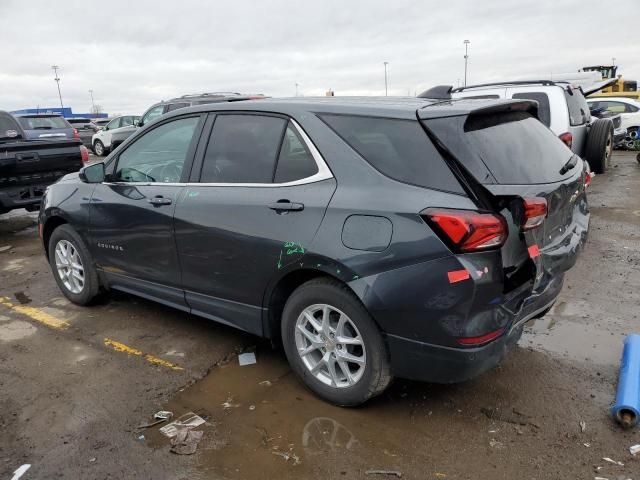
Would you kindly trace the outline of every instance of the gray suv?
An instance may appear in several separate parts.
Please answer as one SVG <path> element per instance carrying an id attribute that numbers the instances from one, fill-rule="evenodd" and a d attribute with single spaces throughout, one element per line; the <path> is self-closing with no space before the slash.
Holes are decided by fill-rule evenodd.
<path id="1" fill-rule="evenodd" d="M 140 127 L 167 113 L 183 108 L 192 106 L 222 102 L 229 102 L 268 98 L 261 94 L 254 95 L 231 92 L 216 92 L 212 93 L 189 94 L 166 101 L 162 101 L 150 107 L 142 116 L 138 123 L 127 128 L 120 129 L 117 136 L 113 141 L 112 148 L 115 148 L 132 134 Z"/>

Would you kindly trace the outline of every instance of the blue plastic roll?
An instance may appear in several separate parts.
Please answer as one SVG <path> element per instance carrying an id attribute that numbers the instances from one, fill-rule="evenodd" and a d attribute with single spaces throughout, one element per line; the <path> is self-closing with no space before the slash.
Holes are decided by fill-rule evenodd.
<path id="1" fill-rule="evenodd" d="M 621 423 L 623 427 L 628 428 L 637 424 L 640 419 L 640 335 L 628 335 L 625 340 L 619 376 L 618 386 L 615 405 L 611 408 L 611 413 L 616 420 Z"/>

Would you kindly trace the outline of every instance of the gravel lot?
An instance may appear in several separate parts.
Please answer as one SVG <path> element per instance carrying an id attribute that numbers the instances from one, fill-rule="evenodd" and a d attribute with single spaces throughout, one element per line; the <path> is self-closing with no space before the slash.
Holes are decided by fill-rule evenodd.
<path id="1" fill-rule="evenodd" d="M 68 303 L 57 290 L 37 237 L 35 215 L 19 210 L 0 217 L 0 373 L 0 478 L 8 478 L 23 463 L 33 464 L 23 479 L 77 478 L 230 479 L 277 478 L 396 478 L 365 473 L 371 470 L 397 471 L 406 479 L 545 479 L 640 478 L 640 457 L 631 457 L 628 446 L 640 443 L 640 430 L 623 432 L 606 414 L 615 392 L 618 365 L 624 335 L 640 331 L 640 167 L 631 153 L 616 152 L 610 172 L 593 180 L 589 194 L 592 216 L 589 242 L 575 268 L 569 273 L 561 298 L 548 316 L 529 325 L 520 345 L 500 367 L 469 383 L 446 386 L 397 381 L 384 395 L 357 409 L 336 408 L 317 400 L 291 375 L 281 352 L 253 336 L 128 295 L 115 293 L 93 308 L 80 308 Z M 169 452 L 170 444 L 155 428 L 136 429 L 163 408 L 179 415 L 192 410 L 208 420 L 196 455 L 180 456 Z M 258 364 L 239 368 L 236 353 L 250 349 L 257 352 Z M 625 464 L 621 467 L 602 460 L 605 456 Z"/>

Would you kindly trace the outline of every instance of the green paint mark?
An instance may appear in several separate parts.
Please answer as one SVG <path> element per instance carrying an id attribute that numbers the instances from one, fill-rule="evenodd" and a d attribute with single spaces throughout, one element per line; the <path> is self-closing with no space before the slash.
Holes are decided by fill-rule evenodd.
<path id="1" fill-rule="evenodd" d="M 282 268 L 282 252 L 281 250 L 277 266 L 278 270 Z"/>
<path id="2" fill-rule="evenodd" d="M 321 264 L 317 264 L 317 266 L 315 267 L 320 268 L 321 266 Z"/>
<path id="3" fill-rule="evenodd" d="M 197 197 L 199 194 L 199 192 L 195 191 L 191 191 L 188 193 L 188 197 L 191 198 Z"/>
<path id="4" fill-rule="evenodd" d="M 352 280 L 356 280 L 360 278 L 358 275 L 354 275 Z"/>
<path id="5" fill-rule="evenodd" d="M 305 252 L 304 248 L 301 244 L 294 242 L 285 242 L 284 245 L 285 250 L 286 248 L 286 253 L 287 255 L 291 255 L 297 253 L 299 253 L 304 254 Z"/>
<path id="6" fill-rule="evenodd" d="M 340 274 L 341 272 L 341 270 L 339 269 L 337 269 L 337 274 Z"/>

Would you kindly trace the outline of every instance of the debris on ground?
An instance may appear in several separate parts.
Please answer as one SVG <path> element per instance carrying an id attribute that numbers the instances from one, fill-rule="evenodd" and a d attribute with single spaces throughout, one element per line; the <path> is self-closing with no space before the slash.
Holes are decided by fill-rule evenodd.
<path id="1" fill-rule="evenodd" d="M 178 432 L 171 441 L 172 446 L 171 448 L 171 452 L 181 455 L 190 455 L 196 452 L 198 445 L 202 438 L 204 432 L 192 430 L 192 428 L 183 426 L 178 428 Z"/>
<path id="2" fill-rule="evenodd" d="M 583 432 L 583 434 L 586 430 L 586 422 L 584 421 L 580 421 L 579 424 L 581 432 Z"/>
<path id="3" fill-rule="evenodd" d="M 11 249 L 13 247 L 10 245 L 0 246 L 0 253 L 5 252 Z"/>
<path id="4" fill-rule="evenodd" d="M 491 439 L 489 443 L 489 446 L 492 448 L 503 448 L 503 443 L 494 439 Z"/>
<path id="5" fill-rule="evenodd" d="M 143 442 L 144 442 L 145 438 L 145 436 L 143 435 L 139 435 L 138 437 L 138 441 Z"/>
<path id="6" fill-rule="evenodd" d="M 640 453 L 640 444 L 636 444 L 638 445 L 634 445 L 629 448 L 630 453 L 634 456 Z"/>
<path id="7" fill-rule="evenodd" d="M 236 408 L 240 407 L 241 403 L 234 403 L 234 397 L 230 395 L 229 394 L 226 401 L 221 404 L 222 407 L 226 410 L 232 408 Z"/>
<path id="8" fill-rule="evenodd" d="M 624 466 L 624 463 L 617 461 L 614 460 L 608 457 L 603 457 L 602 460 L 618 466 Z"/>
<path id="9" fill-rule="evenodd" d="M 273 446 L 274 450 L 271 454 L 279 456 L 283 458 L 288 462 L 290 459 L 293 460 L 293 465 L 299 465 L 301 462 L 300 457 L 291 451 L 287 452 L 280 451 L 276 449 L 278 448 Z"/>
<path id="10" fill-rule="evenodd" d="M 271 387 L 272 386 L 272 382 L 268 380 L 263 381 L 259 382 L 259 386 Z"/>
<path id="11" fill-rule="evenodd" d="M 238 356 L 239 365 L 242 366 L 251 365 L 257 363 L 255 353 L 251 352 L 247 352 L 249 353 L 243 353 Z"/>
<path id="12" fill-rule="evenodd" d="M 365 471 L 365 475 L 380 475 L 395 476 L 398 478 L 402 478 L 402 474 L 400 471 L 392 470 L 367 470 L 369 471 Z"/>
<path id="13" fill-rule="evenodd" d="M 22 477 L 31 466 L 31 464 L 23 464 L 17 469 L 13 472 L 13 477 L 12 475 L 11 480 L 17 480 Z"/>
<path id="14" fill-rule="evenodd" d="M 169 411 L 159 411 L 154 414 L 154 418 L 157 419 L 167 420 L 173 416 L 173 413 Z"/>
<path id="15" fill-rule="evenodd" d="M 205 420 L 201 417 L 192 412 L 188 412 L 183 415 L 174 421 L 159 429 L 162 434 L 170 438 L 171 438 L 177 435 L 180 428 L 185 427 L 189 429 L 197 427 L 205 423 Z"/>

